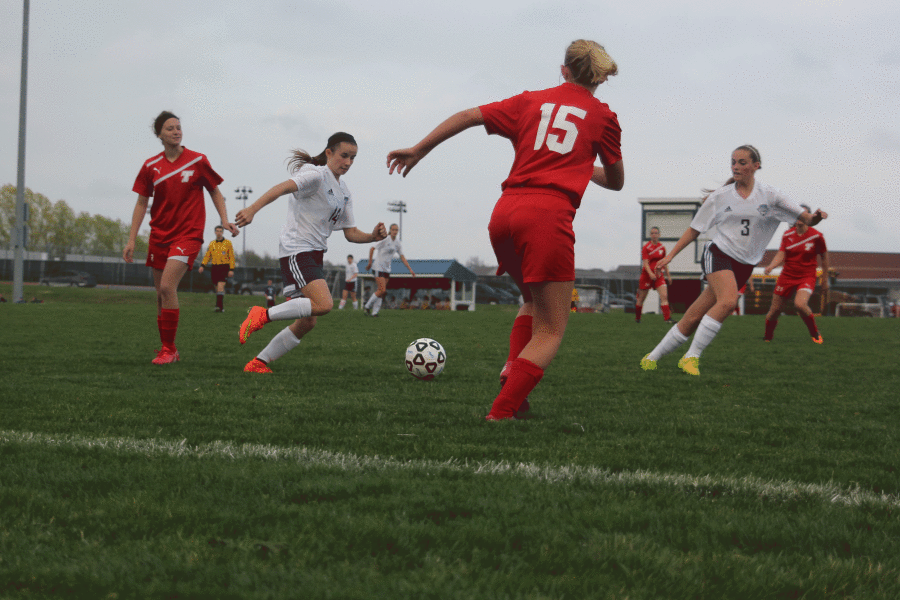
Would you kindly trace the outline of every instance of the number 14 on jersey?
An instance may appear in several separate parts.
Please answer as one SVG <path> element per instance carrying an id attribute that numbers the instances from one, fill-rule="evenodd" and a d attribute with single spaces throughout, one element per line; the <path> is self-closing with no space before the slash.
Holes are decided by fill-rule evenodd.
<path id="1" fill-rule="evenodd" d="M 553 113 L 557 106 L 552 103 L 546 103 L 541 106 L 541 120 L 538 127 L 534 148 L 535 151 L 540 150 L 545 143 L 549 150 L 565 155 L 573 149 L 578 133 L 576 124 L 568 120 L 569 116 L 581 120 L 588 114 L 585 110 L 570 106 L 560 106 L 553 121 L 552 128 L 565 131 L 562 141 L 557 134 L 547 133 Z"/>

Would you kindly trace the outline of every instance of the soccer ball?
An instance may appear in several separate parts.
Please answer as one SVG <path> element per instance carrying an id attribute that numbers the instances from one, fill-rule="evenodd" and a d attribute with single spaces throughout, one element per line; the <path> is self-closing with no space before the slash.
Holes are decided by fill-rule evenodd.
<path id="1" fill-rule="evenodd" d="M 411 343 L 406 350 L 405 362 L 408 372 L 416 378 L 424 380 L 432 380 L 443 371 L 446 363 L 446 353 L 443 347 L 435 340 L 428 338 L 420 338 Z"/>

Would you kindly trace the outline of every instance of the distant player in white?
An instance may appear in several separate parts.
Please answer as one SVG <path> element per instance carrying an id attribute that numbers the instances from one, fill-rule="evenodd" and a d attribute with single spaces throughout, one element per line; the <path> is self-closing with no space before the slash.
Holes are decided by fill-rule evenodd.
<path id="1" fill-rule="evenodd" d="M 359 270 L 354 260 L 353 255 L 347 255 L 347 264 L 345 267 L 345 286 L 342 292 L 342 297 L 338 308 L 343 309 L 346 303 L 348 293 L 350 294 L 353 308 L 358 309 L 356 290 L 357 277 Z"/>
<path id="2" fill-rule="evenodd" d="M 391 273 L 391 263 L 395 258 L 399 258 L 409 271 L 412 276 L 417 277 L 402 252 L 402 244 L 398 238 L 399 228 L 397 224 L 390 224 L 389 236 L 370 249 L 368 262 L 366 266 L 366 271 L 374 268 L 377 290 L 365 304 L 365 314 L 371 316 L 377 316 L 386 293 L 387 283 Z"/>
<path id="3" fill-rule="evenodd" d="M 678 365 L 686 374 L 699 375 L 699 356 L 716 336 L 724 320 L 733 313 L 738 300 L 738 289 L 744 285 L 763 256 L 765 249 L 782 221 L 791 223 L 798 221 L 814 226 L 828 215 L 820 209 L 811 214 L 772 186 L 755 181 L 755 172 L 762 167 L 759 152 L 753 146 L 745 145 L 735 149 L 731 159 L 732 177 L 726 185 L 710 193 L 670 254 L 656 264 L 657 275 L 681 251 L 696 240 L 699 234 L 716 226 L 718 232 L 704 250 L 702 260 L 703 277 L 709 285 L 688 309 L 681 320 L 670 330 L 656 348 L 641 360 L 641 369 L 656 370 L 656 361 L 679 347 L 696 331 L 691 346 Z"/>
<path id="4" fill-rule="evenodd" d="M 371 234 L 363 232 L 355 226 L 350 192 L 341 176 L 347 172 L 354 162 L 358 148 L 355 140 L 350 134 L 339 132 L 331 136 L 324 151 L 314 158 L 302 150 L 294 151 L 289 167 L 293 177 L 267 191 L 249 207 L 238 212 L 236 222 L 240 228 L 250 224 L 258 211 L 281 196 L 291 194 L 287 219 L 281 233 L 279 252 L 284 284 L 283 293 L 288 301 L 268 309 L 258 306 L 252 307 L 240 330 L 240 341 L 243 345 L 252 333 L 273 320 L 295 320 L 292 324 L 277 334 L 260 354 L 245 366 L 245 372 L 272 373 L 267 364 L 292 350 L 316 324 L 316 318 L 331 311 L 333 304 L 331 293 L 324 279 L 323 256 L 327 248 L 327 239 L 335 229 L 343 230 L 346 240 L 356 243 L 370 243 L 384 239 L 387 234 L 383 223 L 378 223 Z"/>

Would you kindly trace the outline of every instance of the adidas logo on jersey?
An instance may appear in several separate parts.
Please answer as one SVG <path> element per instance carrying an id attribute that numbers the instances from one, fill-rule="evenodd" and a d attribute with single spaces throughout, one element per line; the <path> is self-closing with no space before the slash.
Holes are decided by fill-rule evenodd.
<path id="1" fill-rule="evenodd" d="M 729 205 L 725 210 L 724 212 L 732 212 L 732 209 Z"/>

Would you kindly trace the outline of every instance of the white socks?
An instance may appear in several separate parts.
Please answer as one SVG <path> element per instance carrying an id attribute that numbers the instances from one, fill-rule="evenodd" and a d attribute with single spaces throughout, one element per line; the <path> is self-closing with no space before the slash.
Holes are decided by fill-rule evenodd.
<path id="1" fill-rule="evenodd" d="M 722 326 L 722 323 L 717 321 L 708 315 L 704 315 L 695 333 L 690 348 L 684 357 L 700 357 L 703 351 L 714 339 Z"/>
<path id="2" fill-rule="evenodd" d="M 264 349 L 256 357 L 268 364 L 281 357 L 300 344 L 301 340 L 295 336 L 288 326 L 274 337 Z"/>
<path id="3" fill-rule="evenodd" d="M 366 302 L 364 306 L 366 308 L 371 308 L 377 298 L 377 297 L 374 293 Z"/>
<path id="4" fill-rule="evenodd" d="M 341 299 L 340 304 L 339 302 L 338 310 L 339 310 L 343 309 L 346 304 L 346 299 Z"/>
<path id="5" fill-rule="evenodd" d="M 379 297 L 375 296 L 372 296 L 376 298 L 374 305 L 372 308 L 372 312 L 373 316 L 378 314 L 379 311 L 382 305 L 382 303 L 383 299 Z"/>
<path id="6" fill-rule="evenodd" d="M 307 298 L 296 298 L 275 306 L 268 309 L 268 316 L 271 321 L 284 320 L 291 320 L 312 316 L 311 300 Z"/>
<path id="7" fill-rule="evenodd" d="M 661 341 L 646 358 L 657 361 L 664 356 L 674 351 L 689 338 L 682 334 L 676 325 L 671 327 Z"/>

